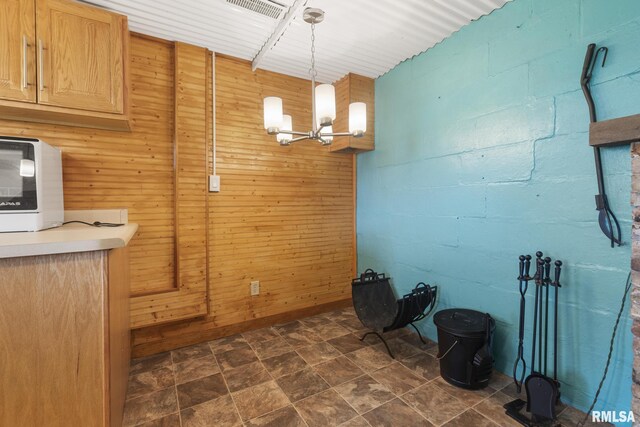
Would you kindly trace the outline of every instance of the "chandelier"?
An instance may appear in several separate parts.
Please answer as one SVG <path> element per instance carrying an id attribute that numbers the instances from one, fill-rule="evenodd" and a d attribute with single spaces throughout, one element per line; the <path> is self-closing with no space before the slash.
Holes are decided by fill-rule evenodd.
<path id="1" fill-rule="evenodd" d="M 334 133 L 332 126 L 336 116 L 335 87 L 330 84 L 320 84 L 316 86 L 315 80 L 317 73 L 315 66 L 315 25 L 323 21 L 325 12 L 317 8 L 306 8 L 303 13 L 303 20 L 311 25 L 311 66 L 310 71 L 312 90 L 312 129 L 307 132 L 293 131 L 291 115 L 283 115 L 283 106 L 281 98 L 273 96 L 264 97 L 264 126 L 269 135 L 275 135 L 278 142 L 283 146 L 287 146 L 295 142 L 308 139 L 318 141 L 323 145 L 331 145 L 334 136 L 345 136 L 362 137 L 366 131 L 366 104 L 362 102 L 354 102 L 349 105 L 349 132 L 342 132 Z"/>

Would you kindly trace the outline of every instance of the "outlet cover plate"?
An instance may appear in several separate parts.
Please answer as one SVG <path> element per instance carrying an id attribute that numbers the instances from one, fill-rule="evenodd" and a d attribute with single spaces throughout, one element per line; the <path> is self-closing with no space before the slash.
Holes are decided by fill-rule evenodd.
<path id="1" fill-rule="evenodd" d="M 259 295 L 260 291 L 260 282 L 258 281 L 251 281 L 250 288 L 251 292 L 251 296 L 255 296 Z"/>

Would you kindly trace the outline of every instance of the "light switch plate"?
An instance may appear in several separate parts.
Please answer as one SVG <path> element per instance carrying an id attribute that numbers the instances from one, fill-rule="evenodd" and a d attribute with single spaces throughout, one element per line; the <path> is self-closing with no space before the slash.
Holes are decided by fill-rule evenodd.
<path id="1" fill-rule="evenodd" d="M 210 175 L 209 178 L 209 192 L 219 192 L 220 190 L 220 176 L 216 175 Z"/>

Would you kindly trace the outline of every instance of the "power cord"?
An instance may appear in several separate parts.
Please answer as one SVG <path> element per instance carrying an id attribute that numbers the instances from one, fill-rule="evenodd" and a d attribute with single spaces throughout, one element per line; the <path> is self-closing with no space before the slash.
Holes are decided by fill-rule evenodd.
<path id="1" fill-rule="evenodd" d="M 617 330 L 624 308 L 627 296 L 631 288 L 631 271 L 628 276 L 623 297 L 618 315 L 614 326 L 612 335 L 610 343 L 609 351 L 603 375 L 592 403 L 583 420 L 578 423 L 578 426 L 584 426 L 588 419 L 589 415 L 592 411 L 596 404 L 597 400 L 602 388 L 607 375 L 614 348 L 614 342 Z"/>
<path id="2" fill-rule="evenodd" d="M 86 222 L 84 221 L 74 220 L 72 221 L 68 221 L 63 223 L 63 225 L 74 223 L 84 224 L 84 225 L 96 227 L 118 227 L 123 226 L 126 224 L 116 223 L 111 223 L 96 221 L 92 223 Z"/>

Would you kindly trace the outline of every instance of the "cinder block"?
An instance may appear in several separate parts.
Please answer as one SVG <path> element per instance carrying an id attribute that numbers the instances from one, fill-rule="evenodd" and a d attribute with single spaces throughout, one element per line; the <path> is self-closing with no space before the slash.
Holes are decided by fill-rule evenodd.
<path id="1" fill-rule="evenodd" d="M 640 17 L 640 3 L 636 0 L 619 0 L 613 1 L 591 0 L 581 0 L 581 14 L 582 18 L 581 27 L 581 33 L 584 38 L 593 38 L 607 32 L 611 31 L 620 26 L 630 21 L 637 21 Z"/>
<path id="2" fill-rule="evenodd" d="M 588 134 L 584 133 L 575 133 L 577 134 L 557 135 L 551 138 L 540 140 L 535 142 L 535 168 L 533 172 L 533 178 L 537 181 L 547 181 L 551 182 L 579 177 L 595 177 L 595 171 L 593 149 L 588 143 Z"/>
<path id="3" fill-rule="evenodd" d="M 531 61 L 569 46 L 579 33 L 579 7 L 576 1 L 559 1 L 554 9 L 543 15 L 535 16 L 523 23 L 521 27 L 504 34 L 490 43 L 489 48 L 489 74 L 495 74 L 508 69 Z"/>
<path id="4" fill-rule="evenodd" d="M 460 170 L 451 169 L 448 173 L 457 175 L 458 183 L 462 185 L 486 183 L 484 184 L 494 183 L 521 182 L 529 180 L 534 169 L 534 160 L 533 141 L 526 141 L 518 143 L 467 152 L 460 155 Z"/>
<path id="5" fill-rule="evenodd" d="M 565 93 L 555 96 L 555 109 L 556 113 L 555 120 L 555 135 L 562 135 L 580 133 L 587 133 L 589 130 L 589 124 L 590 122 L 588 108 L 583 94 L 581 90 Z"/>
<path id="6" fill-rule="evenodd" d="M 527 103 L 485 115 L 476 119 L 475 146 L 479 148 L 492 147 L 524 141 L 544 138 L 552 136 L 554 132 L 554 99 L 550 98 L 537 98 L 529 99 Z"/>
<path id="7" fill-rule="evenodd" d="M 586 49 L 586 45 L 574 43 L 565 48 L 542 56 L 533 60 L 529 64 L 529 86 L 530 94 L 537 96 L 559 95 L 560 94 L 580 89 L 580 77 Z"/>

